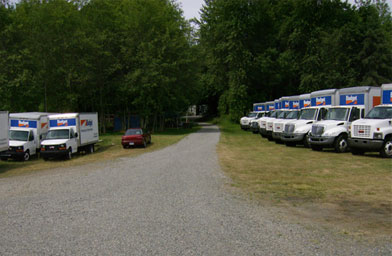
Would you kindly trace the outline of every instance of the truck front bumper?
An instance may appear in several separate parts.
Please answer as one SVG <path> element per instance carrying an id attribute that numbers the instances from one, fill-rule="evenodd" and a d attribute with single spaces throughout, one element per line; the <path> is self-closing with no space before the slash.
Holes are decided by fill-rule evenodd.
<path id="1" fill-rule="evenodd" d="M 324 136 L 310 136 L 309 139 L 309 143 L 314 145 L 318 145 L 326 147 L 333 147 L 334 142 L 336 137 Z"/>
<path id="2" fill-rule="evenodd" d="M 0 157 L 5 158 L 19 159 L 24 157 L 24 152 L 22 151 L 23 152 L 9 151 L 10 150 L 6 151 L 0 154 Z"/>
<path id="3" fill-rule="evenodd" d="M 42 151 L 41 149 L 40 155 L 41 157 L 46 158 L 54 158 L 66 156 L 68 154 L 68 150 L 49 151 Z"/>
<path id="4" fill-rule="evenodd" d="M 268 135 L 267 134 L 267 132 L 266 128 L 259 128 L 259 133 L 264 136 Z"/>
<path id="5" fill-rule="evenodd" d="M 272 138 L 275 140 L 281 140 L 281 138 L 282 132 L 273 132 L 272 134 Z"/>
<path id="6" fill-rule="evenodd" d="M 249 124 L 241 124 L 241 129 L 246 130 L 250 129 L 249 128 Z"/>
<path id="7" fill-rule="evenodd" d="M 383 140 L 362 139 L 357 138 L 350 138 L 349 137 L 348 142 L 349 147 L 356 148 L 364 149 L 367 151 L 376 151 L 374 152 L 381 150 L 382 147 L 384 142 Z"/>
<path id="8" fill-rule="evenodd" d="M 282 133 L 281 138 L 282 141 L 287 142 L 300 142 L 304 139 L 305 135 L 306 134 L 290 133 Z"/>
<path id="9" fill-rule="evenodd" d="M 259 127 L 257 126 L 251 126 L 250 129 L 252 132 L 257 133 L 259 132 Z"/>

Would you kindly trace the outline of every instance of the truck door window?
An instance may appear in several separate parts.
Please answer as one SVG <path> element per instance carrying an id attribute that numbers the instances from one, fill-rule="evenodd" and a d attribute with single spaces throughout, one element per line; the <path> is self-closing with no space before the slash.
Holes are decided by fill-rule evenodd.
<path id="1" fill-rule="evenodd" d="M 33 141 L 34 139 L 34 137 L 33 132 L 30 132 L 29 137 L 29 141 Z"/>
<path id="2" fill-rule="evenodd" d="M 317 119 L 318 121 L 323 120 L 327 112 L 327 109 L 323 108 L 322 107 L 319 111 L 319 114 Z"/>
<path id="3" fill-rule="evenodd" d="M 360 111 L 359 109 L 354 107 L 355 108 L 352 108 L 350 115 L 349 121 L 352 122 L 360 118 Z"/>

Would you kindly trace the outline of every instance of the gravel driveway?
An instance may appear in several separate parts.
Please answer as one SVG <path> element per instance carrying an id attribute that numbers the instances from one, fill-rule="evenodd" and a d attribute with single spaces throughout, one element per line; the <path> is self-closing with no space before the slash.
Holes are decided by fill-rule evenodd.
<path id="1" fill-rule="evenodd" d="M 220 170 L 215 148 L 219 138 L 218 128 L 214 126 L 205 126 L 199 132 L 188 136 L 178 143 L 162 150 L 149 153 L 133 158 L 125 158 L 104 162 L 69 168 L 58 169 L 20 177 L 0 179 L 0 255 L 391 255 L 391 245 L 375 246 L 352 240 L 347 236 L 336 234 L 318 227 L 306 227 L 291 223 L 277 214 L 275 209 L 250 202 L 231 192 L 226 184 L 230 182 Z"/>

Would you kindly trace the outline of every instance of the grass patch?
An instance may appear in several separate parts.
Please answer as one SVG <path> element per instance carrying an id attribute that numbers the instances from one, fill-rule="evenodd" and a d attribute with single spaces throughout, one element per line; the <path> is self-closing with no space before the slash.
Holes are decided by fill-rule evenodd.
<path id="1" fill-rule="evenodd" d="M 162 132 L 157 132 L 152 135 L 152 143 L 145 148 L 139 148 L 123 149 L 121 145 L 121 137 L 124 133 L 115 133 L 100 135 L 101 143 L 96 144 L 95 153 L 91 154 L 85 154 L 81 153 L 73 156 L 72 160 L 68 161 L 61 159 L 57 159 L 46 161 L 32 157 L 28 162 L 14 161 L 0 161 L 0 178 L 3 178 L 27 174 L 43 170 L 46 170 L 61 167 L 67 167 L 86 164 L 93 162 L 110 160 L 122 157 L 136 156 L 148 152 L 155 151 L 176 143 L 189 134 L 197 131 L 201 127 L 195 126 L 188 129 L 168 129 Z"/>
<path id="2" fill-rule="evenodd" d="M 316 152 L 300 146 L 294 147 L 289 147 L 269 141 L 258 134 L 242 131 L 239 124 L 234 124 L 223 118 L 218 122 L 222 133 L 218 148 L 219 157 L 222 168 L 227 172 L 234 182 L 233 187 L 239 187 L 254 198 L 290 206 L 303 207 L 297 211 L 303 213 L 308 216 L 357 227 L 367 231 L 371 230 L 376 232 L 383 231 L 391 235 L 392 215 L 392 161 L 388 159 L 382 159 L 376 154 L 370 154 L 363 156 L 354 156 L 350 153 L 338 154 L 331 151 Z"/>

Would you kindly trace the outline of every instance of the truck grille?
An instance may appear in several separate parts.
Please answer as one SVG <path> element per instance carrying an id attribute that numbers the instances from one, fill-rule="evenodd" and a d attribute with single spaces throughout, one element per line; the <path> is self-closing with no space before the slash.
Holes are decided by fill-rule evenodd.
<path id="1" fill-rule="evenodd" d="M 47 146 L 43 146 L 45 147 L 45 151 L 54 151 L 59 149 L 59 145 L 49 145 L 51 146 L 45 145 Z"/>
<path id="2" fill-rule="evenodd" d="M 274 132 L 282 132 L 283 130 L 283 123 L 275 123 L 274 126 Z"/>
<path id="3" fill-rule="evenodd" d="M 273 129 L 273 122 L 268 122 L 267 124 L 267 128 L 266 129 L 270 131 L 274 130 Z"/>
<path id="4" fill-rule="evenodd" d="M 371 127 L 368 125 L 354 125 L 353 128 L 353 136 L 356 137 L 362 137 L 366 138 L 370 137 L 370 133 Z"/>
<path id="5" fill-rule="evenodd" d="M 324 126 L 317 125 L 313 125 L 312 128 L 312 132 L 311 130 L 312 135 L 317 135 L 315 136 L 322 135 L 324 131 Z"/>
<path id="6" fill-rule="evenodd" d="M 295 125 L 293 124 L 286 124 L 284 128 L 285 133 L 293 133 L 295 128 Z"/>
<path id="7" fill-rule="evenodd" d="M 252 128 L 258 128 L 258 123 L 256 122 L 252 122 L 251 125 Z"/>

